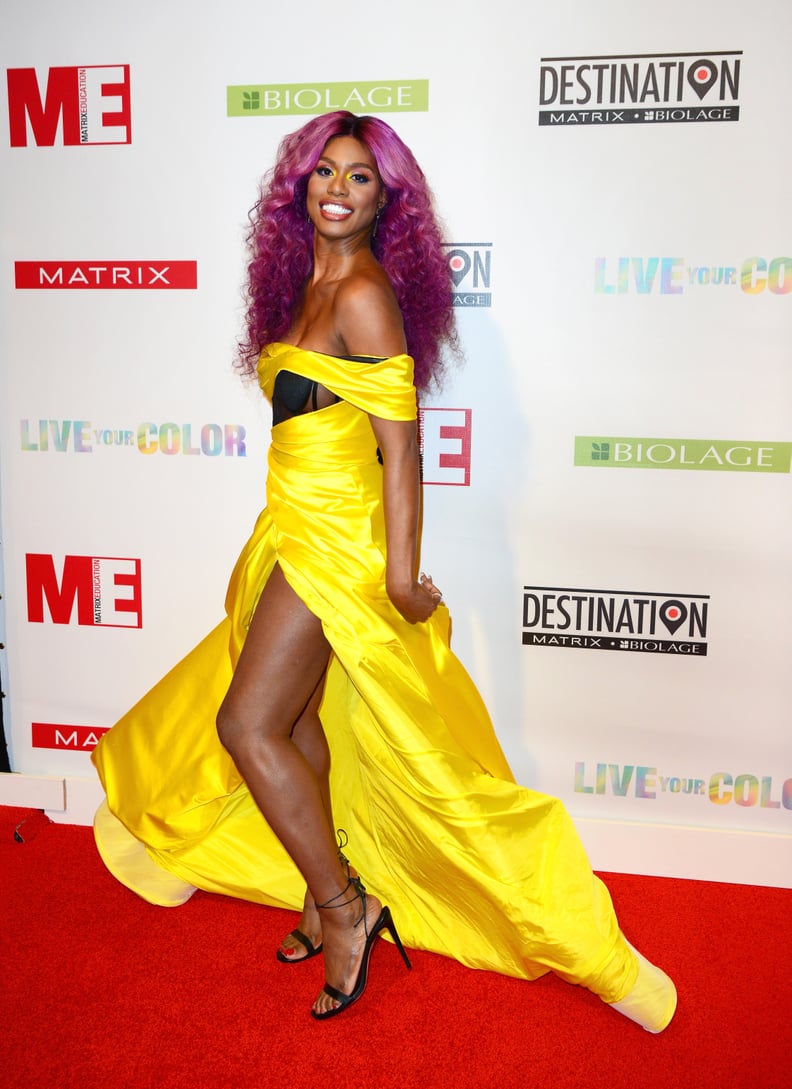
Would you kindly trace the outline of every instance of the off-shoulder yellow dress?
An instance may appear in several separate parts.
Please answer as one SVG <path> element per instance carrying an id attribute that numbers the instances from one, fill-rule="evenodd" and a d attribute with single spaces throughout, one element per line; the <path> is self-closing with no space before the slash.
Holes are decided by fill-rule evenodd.
<path id="1" fill-rule="evenodd" d="M 478 691 L 449 647 L 449 621 L 445 605 L 425 624 L 410 625 L 386 596 L 382 472 L 369 415 L 396 421 L 416 418 L 411 358 L 399 355 L 380 362 L 353 362 L 276 342 L 261 353 L 260 386 L 271 400 L 277 371 L 284 369 L 319 382 L 342 399 L 328 408 L 285 420 L 272 429 L 266 505 L 233 571 L 227 595 L 227 618 L 100 740 L 93 757 L 108 798 L 96 821 L 97 846 L 117 878 L 153 902 L 176 905 L 196 887 L 279 907 L 302 908 L 304 882 L 266 823 L 216 734 L 214 723 L 259 596 L 276 560 L 294 591 L 320 619 L 332 650 L 321 716 L 332 754 L 331 786 L 336 823 L 349 833 L 348 853 L 369 889 L 390 906 L 405 945 L 445 954 L 471 966 L 532 980 L 550 970 L 616 1004 L 635 987 L 640 962 L 620 932 L 608 892 L 593 873 L 571 820 L 561 801 L 515 784 Z"/>

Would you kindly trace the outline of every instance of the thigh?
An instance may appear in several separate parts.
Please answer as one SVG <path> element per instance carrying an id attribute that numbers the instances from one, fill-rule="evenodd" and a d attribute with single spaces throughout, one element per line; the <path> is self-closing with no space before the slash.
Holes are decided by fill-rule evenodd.
<path id="1" fill-rule="evenodd" d="M 307 707 L 321 697 L 321 683 L 328 661 L 330 649 L 319 620 L 306 606 L 286 581 L 280 567 L 275 566 L 254 613 L 223 708 L 226 721 L 230 718 L 238 727 L 253 728 L 264 734 L 288 735 Z"/>

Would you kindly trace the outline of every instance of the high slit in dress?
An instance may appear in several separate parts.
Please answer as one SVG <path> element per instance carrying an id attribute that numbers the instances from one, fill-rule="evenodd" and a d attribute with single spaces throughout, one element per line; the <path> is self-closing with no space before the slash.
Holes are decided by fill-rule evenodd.
<path id="1" fill-rule="evenodd" d="M 582 985 L 614 1004 L 636 985 L 640 960 L 621 934 L 608 891 L 592 870 L 570 817 L 560 801 L 515 783 L 480 695 L 449 646 L 449 616 L 442 603 L 427 623 L 410 624 L 396 611 L 385 590 L 386 547 L 382 495 L 383 472 L 369 415 L 406 422 L 417 417 L 411 360 L 406 354 L 374 362 L 338 358 L 277 342 L 261 352 L 259 383 L 270 400 L 280 369 L 320 383 L 340 399 L 327 407 L 274 425 L 268 459 L 267 504 L 235 566 L 228 588 L 225 619 L 102 738 L 92 756 L 108 797 L 96 821 L 97 844 L 108 867 L 120 880 L 154 903 L 177 904 L 198 888 L 275 906 L 302 909 L 304 881 L 265 821 L 215 730 L 215 720 L 261 591 L 276 561 L 293 590 L 320 620 L 332 650 L 320 715 L 332 755 L 331 788 L 335 821 L 348 832 L 350 857 L 371 891 L 390 906 L 405 945 L 450 956 L 469 966 L 533 980 L 550 970 L 572 983 Z"/>

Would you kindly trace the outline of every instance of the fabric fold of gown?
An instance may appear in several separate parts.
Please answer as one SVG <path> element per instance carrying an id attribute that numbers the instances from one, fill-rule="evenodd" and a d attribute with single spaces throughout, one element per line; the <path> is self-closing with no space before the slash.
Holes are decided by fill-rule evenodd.
<path id="1" fill-rule="evenodd" d="M 111 812 L 165 874 L 201 889 L 300 910 L 305 884 L 258 809 L 216 733 L 214 722 L 261 591 L 276 561 L 295 592 L 320 620 L 332 650 L 321 714 L 332 755 L 331 786 L 335 820 L 349 835 L 348 853 L 369 889 L 390 906 L 405 944 L 450 956 L 469 966 L 533 980 L 549 970 L 616 1003 L 635 983 L 638 962 L 620 932 L 607 889 L 593 873 L 573 824 L 561 801 L 515 784 L 480 695 L 449 646 L 449 617 L 443 604 L 426 624 L 409 625 L 386 596 L 382 473 L 369 416 L 411 421 L 417 414 L 410 357 L 401 355 L 378 362 L 354 362 L 278 343 L 261 353 L 259 383 L 269 399 L 280 368 L 321 383 L 342 399 L 326 408 L 283 421 L 273 428 L 268 467 L 267 504 L 231 575 L 224 620 L 103 737 L 93 754 Z M 102 853 L 116 877 L 135 888 L 134 880 Z M 135 890 L 157 903 L 156 892 Z"/>

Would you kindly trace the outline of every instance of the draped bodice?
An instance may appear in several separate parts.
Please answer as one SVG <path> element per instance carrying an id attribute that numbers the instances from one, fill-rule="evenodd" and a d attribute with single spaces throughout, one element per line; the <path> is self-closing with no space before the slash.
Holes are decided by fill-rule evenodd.
<path id="1" fill-rule="evenodd" d="M 347 403 L 369 414 L 385 419 L 399 421 L 415 420 L 417 413 L 415 389 L 413 383 L 413 362 L 410 356 L 402 354 L 380 360 L 362 361 L 333 356 L 280 342 L 275 342 L 263 348 L 258 365 L 259 383 L 265 395 L 272 400 L 276 376 L 283 369 L 320 383 Z"/>

